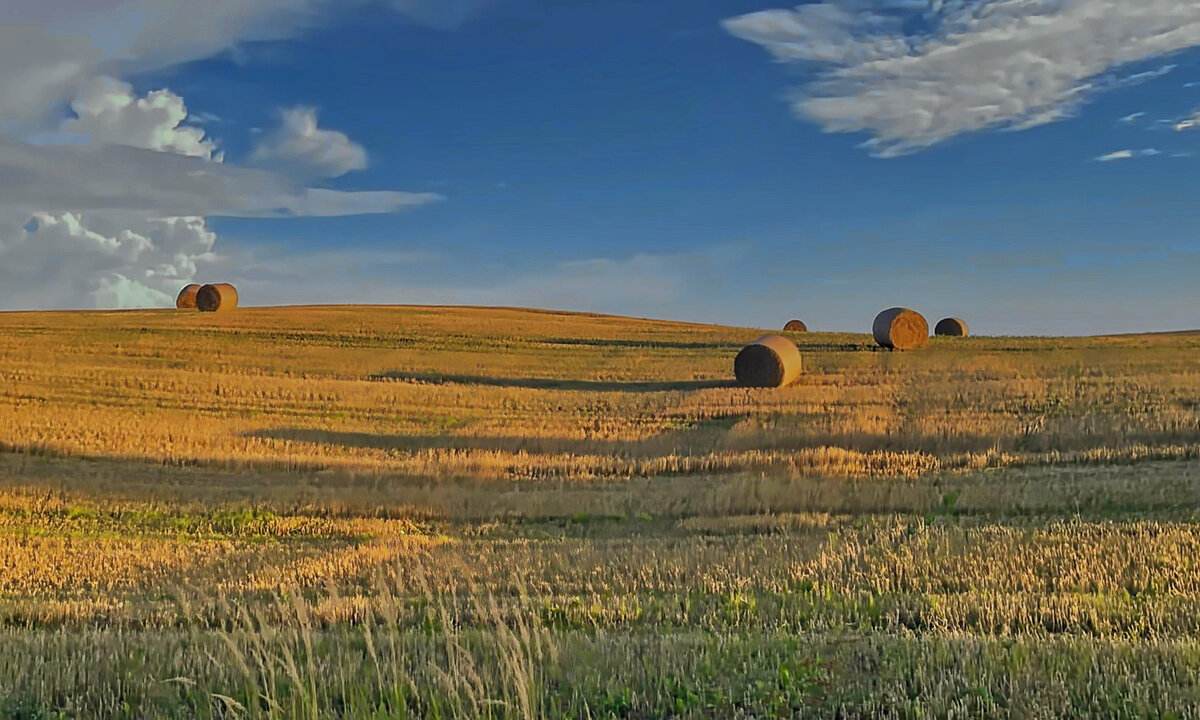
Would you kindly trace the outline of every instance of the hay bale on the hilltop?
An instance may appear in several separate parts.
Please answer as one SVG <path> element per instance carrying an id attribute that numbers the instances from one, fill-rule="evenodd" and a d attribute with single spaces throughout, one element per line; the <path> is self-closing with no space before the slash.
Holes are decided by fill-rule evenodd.
<path id="1" fill-rule="evenodd" d="M 203 287 L 199 284 L 193 283 L 185 286 L 180 292 L 177 297 L 176 304 L 177 309 L 196 309 L 196 298 L 198 291 Z"/>
<path id="2" fill-rule="evenodd" d="M 785 324 L 784 331 L 791 332 L 807 332 L 808 330 L 806 324 L 802 321 L 798 319 L 793 319 Z"/>
<path id="3" fill-rule="evenodd" d="M 968 325 L 960 318 L 944 318 L 937 323 L 934 330 L 935 336 L 967 337 L 969 334 Z"/>
<path id="4" fill-rule="evenodd" d="M 759 338 L 742 349 L 735 358 L 734 367 L 735 376 L 739 384 L 746 387 L 782 387 L 792 384 L 800 377 L 802 370 L 802 357 L 796 345 L 788 339 L 778 335 L 769 334 Z"/>
<path id="5" fill-rule="evenodd" d="M 882 347 L 898 350 L 917 349 L 926 346 L 929 338 L 929 330 L 927 322 L 921 314 L 906 308 L 895 307 L 884 311 L 878 314 L 873 323 L 873 333 L 875 341 Z"/>
<path id="6" fill-rule="evenodd" d="M 236 289 L 233 285 L 225 283 L 218 284 L 207 284 L 200 288 L 196 296 L 196 306 L 200 311 L 209 312 L 227 311 L 236 308 L 238 304 L 238 294 Z"/>

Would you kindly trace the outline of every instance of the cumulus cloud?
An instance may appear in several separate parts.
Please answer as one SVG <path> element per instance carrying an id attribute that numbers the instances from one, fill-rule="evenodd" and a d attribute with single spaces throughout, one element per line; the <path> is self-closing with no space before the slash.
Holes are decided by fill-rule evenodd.
<path id="1" fill-rule="evenodd" d="M 180 126 L 189 117 L 182 97 L 164 89 L 153 91 L 141 98 L 135 97 L 132 85 L 101 75 L 90 80 L 81 87 L 70 107 L 77 116 L 63 124 L 63 129 L 68 132 L 81 134 L 98 143 L 116 144 L 207 159 L 213 159 L 215 147 L 200 128 Z"/>
<path id="2" fill-rule="evenodd" d="M 367 165 L 366 151 L 362 146 L 351 141 L 345 133 L 318 128 L 316 110 L 307 106 L 282 111 L 281 126 L 261 140 L 252 154 L 251 161 L 258 166 L 277 170 L 294 176 L 337 177 L 352 171 L 365 169 Z"/>
<path id="3" fill-rule="evenodd" d="M 1070 116 L 1093 94 L 1121 84 L 1149 79 L 1170 71 L 1173 65 L 1117 77 L 1118 69 L 1200 44 L 1200 3 L 1184 0 L 972 0 L 827 0 L 819 3 L 751 13 L 726 20 L 723 25 L 731 34 L 761 46 L 782 63 L 801 65 L 814 73 L 791 97 L 791 107 L 798 116 L 815 122 L 829 132 L 865 132 L 873 136 L 864 144 L 872 153 L 886 158 L 924 149 L 957 135 L 992 128 L 1025 129 Z"/>
<path id="4" fill-rule="evenodd" d="M 168 306 L 179 286 L 193 277 L 198 269 L 216 258 L 212 251 L 215 236 L 200 217 L 146 218 L 126 213 L 98 213 L 87 215 L 72 213 L 38 213 L 28 225 L 3 231 L 4 223 L 0 221 L 0 280 L 7 308 L 47 308 Z"/>
<path id="5" fill-rule="evenodd" d="M 437 195 L 396 191 L 348 192 L 307 185 L 318 178 L 337 176 L 366 166 L 366 151 L 343 134 L 317 128 L 315 113 L 295 110 L 259 156 L 261 168 L 227 163 L 216 143 L 197 124 L 218 119 L 200 110 L 190 119 L 184 99 L 166 88 L 139 95 L 124 77 L 218 54 L 245 42 L 293 37 L 318 24 L 324 13 L 374 3 L 385 4 L 419 22 L 441 25 L 458 23 L 485 3 L 471 0 L 271 0 L 217 0 L 202 4 L 169 0 L 62 0 L 46 3 L 0 0 L 0 308 L 73 307 L 118 307 L 169 304 L 177 288 L 217 260 L 216 239 L 205 218 L 213 216 L 288 217 L 397 212 L 440 199 Z"/>

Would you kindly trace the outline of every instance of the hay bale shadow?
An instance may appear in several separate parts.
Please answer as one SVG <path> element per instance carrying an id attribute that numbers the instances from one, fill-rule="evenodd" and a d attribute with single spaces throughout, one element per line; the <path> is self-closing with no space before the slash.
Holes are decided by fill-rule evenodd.
<path id="1" fill-rule="evenodd" d="M 721 350 L 736 351 L 743 345 L 734 342 L 716 341 L 701 342 L 696 341 L 637 340 L 623 339 L 573 338 L 532 338 L 530 343 L 542 345 L 563 346 L 570 347 L 581 346 L 605 348 L 664 349 L 699 350 Z"/>
<path id="2" fill-rule="evenodd" d="M 611 381 L 544 378 L 516 378 L 431 372 L 417 372 L 394 370 L 368 376 L 372 381 L 393 381 L 435 384 L 457 384 L 529 389 L 604 392 L 647 392 L 691 391 L 704 389 L 737 387 L 733 379 L 676 381 Z"/>

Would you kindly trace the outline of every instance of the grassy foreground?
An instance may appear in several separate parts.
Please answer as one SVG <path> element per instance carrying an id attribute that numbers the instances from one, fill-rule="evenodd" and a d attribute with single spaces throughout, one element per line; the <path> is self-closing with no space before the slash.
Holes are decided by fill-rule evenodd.
<path id="1" fill-rule="evenodd" d="M 227 315 L 162 312 L 0 314 L 0 718 L 291 717 L 1200 717 L 1200 334 L 1100 338 L 935 340 L 921 353 L 878 352 L 865 334 L 796 334 L 807 365 L 800 385 L 770 392 L 731 386 L 732 357 L 758 331 L 575 314 L 483 309 L 317 307 L 243 310 Z"/>

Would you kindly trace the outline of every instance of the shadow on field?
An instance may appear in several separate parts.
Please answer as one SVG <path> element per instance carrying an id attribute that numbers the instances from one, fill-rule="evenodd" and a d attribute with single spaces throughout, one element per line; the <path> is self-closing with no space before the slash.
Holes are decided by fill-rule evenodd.
<path id="1" fill-rule="evenodd" d="M 889 352 L 885 349 L 873 343 L 861 342 L 857 343 L 807 342 L 802 338 L 793 338 L 802 353 L 809 352 Z"/>
<path id="2" fill-rule="evenodd" d="M 743 346 L 737 343 L 716 341 L 704 342 L 689 341 L 683 342 L 677 341 L 611 339 L 581 338 L 533 338 L 531 344 L 571 346 L 610 347 L 646 349 L 662 348 L 677 349 L 714 350 L 724 350 L 735 352 Z"/>
<path id="3" fill-rule="evenodd" d="M 682 391 L 717 388 L 736 387 L 734 380 L 652 381 L 598 381 L 548 378 L 513 378 L 429 372 L 388 371 L 370 376 L 371 381 L 391 380 L 437 384 L 454 384 L 477 385 L 512 388 L 605 392 L 649 392 Z"/>
<path id="4" fill-rule="evenodd" d="M 917 434 L 848 434 L 820 433 L 802 434 L 790 429 L 731 434 L 729 428 L 747 416 L 736 416 L 719 420 L 703 426 L 671 431 L 639 440 L 623 439 L 547 437 L 504 435 L 411 435 L 321 430 L 306 428 L 275 428 L 250 432 L 245 436 L 259 439 L 310 443 L 346 448 L 359 448 L 410 453 L 432 450 L 499 452 L 544 455 L 602 456 L 632 460 L 672 457 L 701 457 L 713 454 L 766 453 L 784 453 L 826 449 L 865 453 L 906 453 L 921 452 L 930 454 L 977 453 L 997 449 L 996 437 L 981 435 L 963 435 L 950 438 Z M 1003 449 L 1012 450 L 1010 442 L 1001 444 Z"/>
<path id="5" fill-rule="evenodd" d="M 331 431 L 297 428 L 281 428 L 249 432 L 246 437 L 311 443 L 350 448 L 361 448 L 387 451 L 416 452 L 428 450 L 481 451 L 517 453 L 522 452 L 533 455 L 599 455 L 628 458 L 649 458 L 672 454 L 690 456 L 711 452 L 716 444 L 716 433 L 690 432 L 673 432 L 642 440 L 616 440 L 551 437 L 429 435 L 393 435 L 358 432 Z"/>

